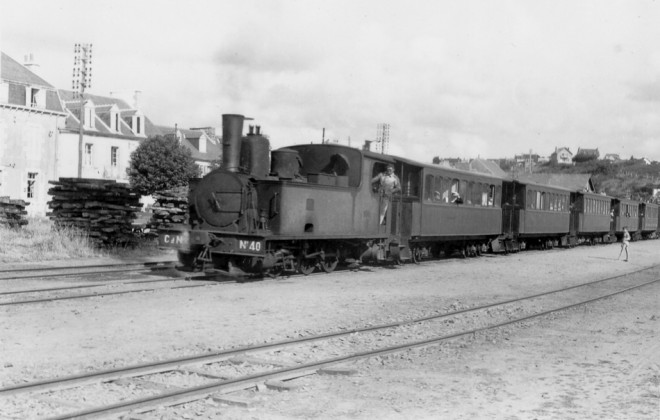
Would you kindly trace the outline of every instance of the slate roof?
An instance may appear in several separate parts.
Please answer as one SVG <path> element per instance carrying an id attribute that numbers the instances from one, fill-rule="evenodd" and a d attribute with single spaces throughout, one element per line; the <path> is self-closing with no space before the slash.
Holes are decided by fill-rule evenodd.
<path id="1" fill-rule="evenodd" d="M 120 124 L 120 132 L 118 133 L 105 127 L 111 127 L 111 111 L 114 105 L 116 107 L 121 119 L 125 119 L 134 115 L 138 112 L 122 99 L 86 93 L 83 93 L 83 99 L 93 101 L 96 117 L 106 125 L 95 123 L 95 130 L 84 130 L 91 135 L 118 137 L 143 138 L 142 136 L 136 136 L 129 127 L 124 124 Z M 60 90 L 59 94 L 70 113 L 66 120 L 65 127 L 68 130 L 77 131 L 79 128 L 79 122 L 78 117 L 80 106 L 80 102 L 76 92 L 65 90 Z M 155 125 L 144 115 L 144 132 L 147 137 L 154 135 L 160 134 Z"/>
<path id="2" fill-rule="evenodd" d="M 182 133 L 184 137 L 181 142 L 182 145 L 191 151 L 191 157 L 198 161 L 207 161 L 209 162 L 220 158 L 222 154 L 222 144 L 218 139 L 207 136 L 208 140 L 206 144 L 206 153 L 200 152 L 198 147 L 199 141 L 203 134 L 206 134 L 201 130 L 194 130 L 178 128 L 176 129 Z M 175 128 L 166 126 L 159 125 L 155 127 L 159 130 L 159 134 L 168 137 L 174 137 Z"/>
<path id="3" fill-rule="evenodd" d="M 28 86 L 44 90 L 45 92 L 45 108 L 32 108 L 36 111 L 43 109 L 60 113 L 65 113 L 61 101 L 56 89 L 42 78 L 3 52 L 0 52 L 0 75 L 5 82 L 9 85 L 9 94 L 8 103 L 21 106 L 29 106 L 26 102 L 30 99 L 23 94 L 18 94 L 17 89 L 24 91 L 24 87 Z"/>
<path id="4" fill-rule="evenodd" d="M 497 163 L 489 160 L 481 159 L 474 159 L 469 163 L 470 170 L 482 173 L 486 173 L 494 176 L 503 178 L 507 176 L 507 173 L 503 170 L 500 167 Z"/>
<path id="5" fill-rule="evenodd" d="M 586 190 L 592 192 L 595 190 L 589 174 L 522 174 L 517 178 L 522 182 L 532 182 L 540 184 L 562 187 L 574 191 L 582 191 Z"/>
<path id="6" fill-rule="evenodd" d="M 0 62 L 1 70 L 0 74 L 3 80 L 5 80 L 23 84 L 54 89 L 54 86 L 53 86 L 21 64 L 3 52 L 1 52 Z"/>
<path id="7" fill-rule="evenodd" d="M 598 156 L 599 154 L 599 152 L 597 148 L 595 149 L 587 149 L 579 148 L 577 153 L 576 156 Z"/>

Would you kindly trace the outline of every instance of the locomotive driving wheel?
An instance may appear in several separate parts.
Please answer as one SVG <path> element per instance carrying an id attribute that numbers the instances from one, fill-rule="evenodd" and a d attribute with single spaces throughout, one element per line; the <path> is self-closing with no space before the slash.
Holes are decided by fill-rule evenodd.
<path id="1" fill-rule="evenodd" d="M 418 264 L 419 264 L 422 259 L 422 251 L 420 248 L 416 247 L 415 247 L 411 249 L 411 258 L 413 263 Z"/>
<path id="2" fill-rule="evenodd" d="M 338 258 L 336 257 L 331 257 L 325 259 L 321 261 L 321 267 L 326 273 L 330 273 L 334 271 L 338 264 Z"/>
<path id="3" fill-rule="evenodd" d="M 300 257 L 298 261 L 298 269 L 302 274 L 307 275 L 313 273 L 316 267 L 316 260 L 311 258 L 304 258 Z"/>

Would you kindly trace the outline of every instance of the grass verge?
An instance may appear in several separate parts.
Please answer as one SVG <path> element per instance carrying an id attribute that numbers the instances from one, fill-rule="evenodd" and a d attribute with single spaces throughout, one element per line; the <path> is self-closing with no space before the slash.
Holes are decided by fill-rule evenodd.
<path id="1" fill-rule="evenodd" d="M 96 258 L 136 259 L 144 257 L 157 257 L 161 252 L 154 241 L 143 241 L 136 247 L 96 248 L 90 240 L 88 236 L 73 229 L 62 229 L 54 230 L 52 221 L 46 218 L 28 218 L 29 223 L 21 228 L 15 229 L 0 226 L 0 263 L 40 261 L 65 259 Z"/>

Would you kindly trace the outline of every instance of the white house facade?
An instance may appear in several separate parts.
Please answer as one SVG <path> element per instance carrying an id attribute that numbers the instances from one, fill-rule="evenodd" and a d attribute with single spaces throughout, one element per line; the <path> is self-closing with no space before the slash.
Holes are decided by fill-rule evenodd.
<path id="1" fill-rule="evenodd" d="M 0 196 L 7 196 L 13 199 L 22 199 L 30 203 L 26 209 L 31 216 L 45 216 L 47 209 L 49 182 L 57 176 L 58 159 L 61 154 L 61 147 L 59 133 L 64 126 L 66 116 L 54 87 L 6 54 L 0 52 Z"/>

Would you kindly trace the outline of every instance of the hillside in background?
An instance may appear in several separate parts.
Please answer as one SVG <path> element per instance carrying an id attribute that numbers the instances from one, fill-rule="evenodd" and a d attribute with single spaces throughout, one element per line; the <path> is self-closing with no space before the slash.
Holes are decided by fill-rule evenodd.
<path id="1" fill-rule="evenodd" d="M 651 201 L 653 197 L 653 188 L 660 188 L 660 162 L 655 162 L 647 164 L 640 160 L 633 159 L 617 162 L 613 162 L 601 160 L 594 160 L 583 162 L 579 162 L 574 165 L 560 165 L 549 163 L 534 166 L 534 173 L 581 174 L 591 174 L 596 192 L 603 192 L 611 196 L 629 198 L 642 201 Z"/>

